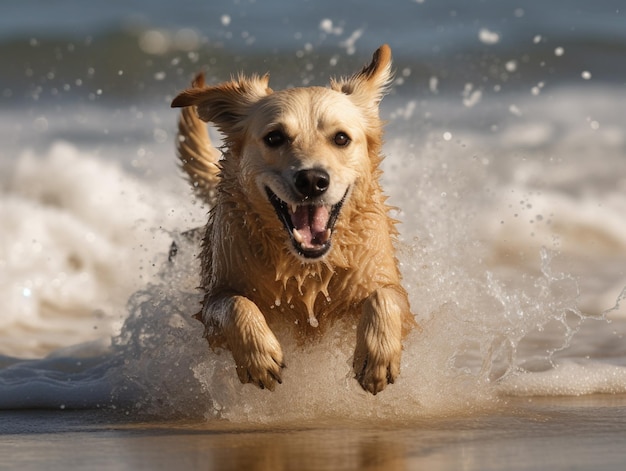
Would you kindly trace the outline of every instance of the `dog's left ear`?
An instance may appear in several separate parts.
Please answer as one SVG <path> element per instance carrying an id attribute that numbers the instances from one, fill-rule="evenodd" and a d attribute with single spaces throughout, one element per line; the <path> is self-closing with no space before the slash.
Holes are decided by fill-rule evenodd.
<path id="1" fill-rule="evenodd" d="M 272 92 L 268 85 L 269 75 L 261 77 L 254 75 L 250 77 L 240 76 L 234 80 L 213 86 L 206 86 L 203 75 L 199 74 L 195 79 L 190 88 L 180 93 L 171 103 L 171 107 L 180 107 L 195 106 L 199 117 L 204 121 L 213 123 L 222 132 L 226 135 L 227 139 L 232 138 L 243 130 L 251 106 Z"/>
<path id="2" fill-rule="evenodd" d="M 331 88 L 335 90 L 349 95 L 356 104 L 364 108 L 369 112 L 373 112 L 377 117 L 378 113 L 378 106 L 384 95 L 387 91 L 389 84 L 393 77 L 391 69 L 391 49 L 386 43 L 375 51 L 373 55 L 372 62 L 366 66 L 359 72 L 348 78 L 337 81 L 331 79 Z"/>

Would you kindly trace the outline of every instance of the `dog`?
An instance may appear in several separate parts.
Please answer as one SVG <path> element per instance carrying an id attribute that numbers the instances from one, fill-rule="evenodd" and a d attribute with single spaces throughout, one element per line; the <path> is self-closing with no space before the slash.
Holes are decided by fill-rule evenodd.
<path id="1" fill-rule="evenodd" d="M 281 346 L 275 334 L 286 326 L 300 339 L 315 337 L 339 319 L 353 320 L 356 325 L 356 343 L 353 360 L 354 375 L 364 390 L 376 395 L 399 376 L 403 337 L 416 325 L 402 281 L 393 247 L 397 232 L 379 182 L 383 126 L 378 114 L 380 103 L 392 79 L 390 47 L 385 44 L 374 53 L 371 63 L 350 77 L 330 81 L 330 87 L 298 87 L 275 92 L 268 87 L 269 76 L 239 76 L 228 82 L 208 87 L 200 73 L 189 88 L 174 97 L 171 106 L 182 108 L 179 123 L 177 153 L 195 192 L 211 206 L 200 255 L 203 302 L 197 317 L 205 326 L 205 336 L 212 348 L 225 347 L 232 352 L 240 382 L 274 390 L 285 365 Z M 214 125 L 223 137 L 222 155 L 211 145 L 205 121 Z"/>

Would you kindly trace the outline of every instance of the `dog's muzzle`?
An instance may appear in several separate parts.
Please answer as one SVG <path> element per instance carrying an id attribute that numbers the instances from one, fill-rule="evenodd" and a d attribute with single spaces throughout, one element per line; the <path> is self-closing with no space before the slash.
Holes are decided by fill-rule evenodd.
<path id="1" fill-rule="evenodd" d="M 323 257 L 330 250 L 332 233 L 340 211 L 348 193 L 347 191 L 339 202 L 333 205 L 315 204 L 315 199 L 324 193 L 329 185 L 329 178 L 327 173 L 322 170 L 312 169 L 297 172 L 294 178 L 294 188 L 302 199 L 302 203 L 289 203 L 282 200 L 268 187 L 264 187 L 269 200 L 290 236 L 294 248 L 299 255 L 307 259 L 317 259 Z"/>

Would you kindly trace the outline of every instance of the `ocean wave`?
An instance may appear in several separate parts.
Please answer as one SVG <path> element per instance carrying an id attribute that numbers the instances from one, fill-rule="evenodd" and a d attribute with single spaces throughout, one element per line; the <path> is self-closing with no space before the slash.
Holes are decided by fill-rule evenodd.
<path id="1" fill-rule="evenodd" d="M 304 348 L 282 338 L 288 361 L 283 384 L 273 394 L 238 382 L 230 354 L 211 352 L 202 336 L 202 326 L 190 317 L 198 307 L 198 241 L 180 234 L 203 223 L 205 209 L 196 206 L 183 184 L 173 186 L 123 170 L 111 156 L 96 156 L 66 143 L 54 145 L 46 154 L 21 153 L 3 190 L 0 209 L 11 224 L 3 228 L 2 265 L 8 292 L 0 333 L 4 355 L 0 372 L 1 408 L 111 408 L 133 416 L 188 417 L 258 423 L 326 418 L 410 420 L 431 415 L 465 414 L 506 401 L 506 395 L 624 393 L 623 350 L 615 350 L 623 331 L 622 308 L 614 303 L 622 288 L 616 278 L 602 279 L 610 262 L 618 274 L 623 264 L 623 193 L 601 186 L 608 177 L 596 177 L 601 193 L 571 191 L 588 173 L 577 161 L 563 162 L 552 173 L 561 180 L 560 171 L 579 169 L 568 181 L 545 187 L 546 169 L 537 166 L 539 151 L 564 157 L 571 147 L 567 135 L 538 132 L 544 144 L 504 130 L 499 136 L 512 136 L 498 149 L 513 159 L 514 168 L 495 164 L 494 155 L 482 152 L 493 144 L 493 135 L 454 127 L 407 134 L 402 127 L 416 125 L 415 117 L 395 117 L 386 150 L 385 185 L 402 221 L 399 261 L 421 331 L 406 338 L 401 379 L 376 398 L 362 392 L 350 370 L 349 325 Z M 578 210 L 583 195 L 602 205 L 601 211 Z M 167 256 L 172 239 L 180 248 L 173 262 Z M 551 124 L 578 135 L 578 128 L 553 120 Z M 517 160 L 516 153 L 529 147 L 535 157 Z M 582 264 L 577 275 L 568 273 L 572 259 Z M 589 378 L 584 387 L 574 384 L 582 371 Z M 616 144 L 596 137 L 595 149 Z M 162 151 L 161 157 L 174 160 L 173 153 Z M 583 369 L 572 366 L 588 357 Z M 554 244 L 555 234 L 566 243 Z M 619 159 L 619 151 L 605 157 Z"/>

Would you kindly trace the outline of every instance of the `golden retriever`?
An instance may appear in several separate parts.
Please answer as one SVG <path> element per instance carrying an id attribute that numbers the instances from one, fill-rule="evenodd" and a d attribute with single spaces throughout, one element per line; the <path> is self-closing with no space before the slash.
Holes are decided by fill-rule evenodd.
<path id="1" fill-rule="evenodd" d="M 200 74 L 190 88 L 175 96 L 171 107 L 183 107 L 179 123 L 178 154 L 196 192 L 211 205 L 201 256 L 201 286 L 205 293 L 201 312 L 195 316 L 205 324 L 205 335 L 212 347 L 226 346 L 232 353 L 240 381 L 272 390 L 282 381 L 283 352 L 275 333 L 286 325 L 297 338 L 312 338 L 337 319 L 352 319 L 357 324 L 353 366 L 359 384 L 374 395 L 394 381 L 399 373 L 403 336 L 414 324 L 394 253 L 395 221 L 391 219 L 379 181 L 383 127 L 379 115 L 379 104 L 392 77 L 390 48 L 385 44 L 375 52 L 371 63 L 350 77 L 331 81 L 329 87 L 302 87 L 273 92 L 268 86 L 269 76 L 244 76 L 213 86 L 206 86 Z M 223 136 L 222 156 L 212 147 L 204 121 L 214 124 Z"/>

